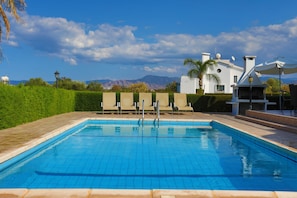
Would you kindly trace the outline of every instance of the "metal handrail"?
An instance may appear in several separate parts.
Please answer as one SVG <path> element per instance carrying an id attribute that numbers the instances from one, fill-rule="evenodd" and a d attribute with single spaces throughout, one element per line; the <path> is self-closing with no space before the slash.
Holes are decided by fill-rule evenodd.
<path id="1" fill-rule="evenodd" d="M 157 116 L 158 122 L 159 124 L 160 114 L 159 101 L 158 99 L 156 104 Z"/>
<path id="2" fill-rule="evenodd" d="M 142 100 L 142 125 L 144 121 L 144 100 Z"/>

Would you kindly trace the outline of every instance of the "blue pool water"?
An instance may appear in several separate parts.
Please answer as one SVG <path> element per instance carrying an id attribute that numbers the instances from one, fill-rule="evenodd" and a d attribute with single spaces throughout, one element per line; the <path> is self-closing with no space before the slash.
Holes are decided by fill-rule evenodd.
<path id="1" fill-rule="evenodd" d="M 297 154 L 282 149 L 216 122 L 180 122 L 162 121 L 158 124 L 152 121 L 146 121 L 143 126 L 138 120 L 119 121 L 103 120 L 89 120 L 67 131 L 61 135 L 31 150 L 0 165 L 0 188 L 101 188 L 124 189 L 215 189 L 238 190 L 280 190 L 297 191 Z"/>

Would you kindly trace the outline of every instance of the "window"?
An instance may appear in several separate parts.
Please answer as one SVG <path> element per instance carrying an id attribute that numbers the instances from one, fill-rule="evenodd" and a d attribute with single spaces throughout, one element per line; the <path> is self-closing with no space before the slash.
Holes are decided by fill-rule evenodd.
<path id="1" fill-rule="evenodd" d="M 234 83 L 237 83 L 238 79 L 238 78 L 235 74 L 234 79 Z"/>
<path id="2" fill-rule="evenodd" d="M 217 72 L 220 73 L 221 73 L 221 69 L 217 69 Z"/>
<path id="3" fill-rule="evenodd" d="M 216 85 L 216 88 L 217 92 L 224 92 L 224 85 Z"/>

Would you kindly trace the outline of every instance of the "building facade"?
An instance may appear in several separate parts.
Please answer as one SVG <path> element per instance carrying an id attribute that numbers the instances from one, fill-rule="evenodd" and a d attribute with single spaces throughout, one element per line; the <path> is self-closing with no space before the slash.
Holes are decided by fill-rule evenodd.
<path id="1" fill-rule="evenodd" d="M 217 67 L 216 65 L 213 70 L 208 69 L 207 74 L 215 74 L 220 78 L 220 82 L 219 84 L 217 83 L 213 80 L 207 78 L 206 75 L 203 78 L 203 85 L 204 93 L 233 93 L 233 90 L 232 85 L 236 84 L 239 79 L 243 73 L 244 69 L 243 67 L 237 66 L 234 64 L 228 59 L 221 59 L 221 55 L 218 53 L 214 59 L 217 63 Z M 179 91 L 181 93 L 195 94 L 197 89 L 199 89 L 199 79 L 195 78 L 191 78 L 188 76 L 181 76 Z M 202 62 L 204 62 L 210 59 L 210 53 L 202 53 Z"/>

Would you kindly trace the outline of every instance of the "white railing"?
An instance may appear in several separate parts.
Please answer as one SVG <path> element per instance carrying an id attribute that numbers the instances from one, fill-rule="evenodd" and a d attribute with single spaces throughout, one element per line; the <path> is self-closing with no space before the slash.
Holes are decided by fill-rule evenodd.
<path id="1" fill-rule="evenodd" d="M 159 125 L 160 114 L 159 101 L 160 100 L 157 100 L 156 107 L 157 115 L 157 119 Z"/>
<path id="2" fill-rule="evenodd" d="M 142 125 L 144 121 L 144 100 L 142 100 Z"/>

